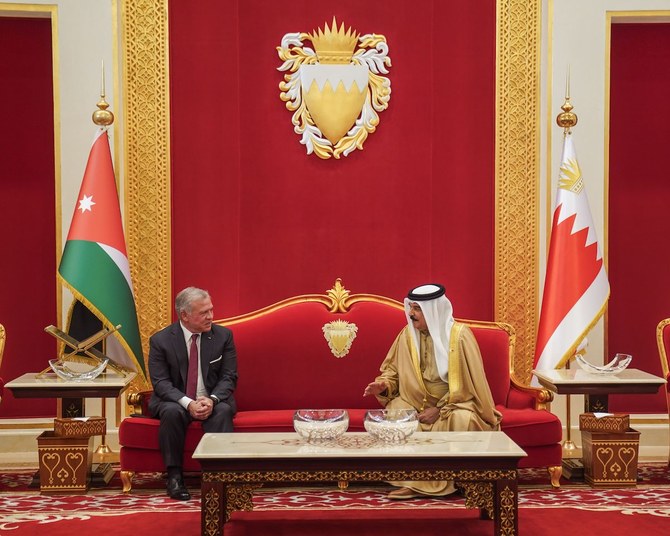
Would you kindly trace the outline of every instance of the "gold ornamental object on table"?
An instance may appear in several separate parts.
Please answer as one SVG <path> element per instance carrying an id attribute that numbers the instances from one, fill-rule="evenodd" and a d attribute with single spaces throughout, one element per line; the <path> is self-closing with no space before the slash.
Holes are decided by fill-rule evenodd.
<path id="1" fill-rule="evenodd" d="M 322 159 L 346 157 L 356 149 L 362 150 L 368 135 L 374 132 L 379 122 L 379 113 L 388 108 L 391 91 L 391 81 L 385 76 L 391 64 L 386 39 L 383 35 L 373 34 L 361 35 L 350 27 L 345 31 L 343 22 L 338 30 L 335 16 L 331 25 L 310 33 L 285 33 L 277 50 L 283 64 L 277 69 L 285 73 L 284 80 L 279 84 L 281 100 L 286 103 L 286 108 L 293 113 L 292 120 L 295 132 L 301 136 L 300 143 L 306 146 L 307 154 L 315 154 Z M 309 41 L 312 47 L 305 45 Z"/>

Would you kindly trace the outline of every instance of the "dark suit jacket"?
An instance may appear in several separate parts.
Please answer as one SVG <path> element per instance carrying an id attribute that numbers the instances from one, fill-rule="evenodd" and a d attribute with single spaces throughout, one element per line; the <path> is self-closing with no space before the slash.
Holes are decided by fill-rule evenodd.
<path id="1" fill-rule="evenodd" d="M 178 402 L 185 395 L 188 364 L 188 352 L 180 322 L 176 322 L 153 335 L 150 339 L 149 364 L 149 373 L 154 391 L 149 404 L 150 411 L 155 414 L 160 401 Z M 201 334 L 200 360 L 204 384 L 208 394 L 217 396 L 221 402 L 226 402 L 236 413 L 236 405 L 233 393 L 237 383 L 237 368 L 236 351 L 231 330 L 225 327 L 213 325 L 211 331 Z"/>

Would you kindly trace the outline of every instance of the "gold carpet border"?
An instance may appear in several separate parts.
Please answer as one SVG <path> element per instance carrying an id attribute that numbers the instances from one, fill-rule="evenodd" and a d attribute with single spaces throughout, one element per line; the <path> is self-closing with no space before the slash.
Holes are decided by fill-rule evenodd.
<path id="1" fill-rule="evenodd" d="M 537 315 L 538 277 L 538 189 L 537 178 L 539 174 L 540 0 L 499 0 L 497 4 L 496 137 L 495 319 L 512 324 L 517 334 L 516 374 L 522 381 L 530 379 Z M 126 224 L 129 258 L 138 308 L 141 337 L 144 342 L 146 361 L 148 336 L 171 320 L 170 192 L 168 18 L 167 0 L 122 0 L 122 27 L 125 127 Z"/>

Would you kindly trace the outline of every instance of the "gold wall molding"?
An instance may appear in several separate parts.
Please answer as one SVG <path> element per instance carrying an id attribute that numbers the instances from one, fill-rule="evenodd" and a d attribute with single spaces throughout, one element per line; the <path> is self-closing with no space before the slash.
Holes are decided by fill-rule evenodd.
<path id="1" fill-rule="evenodd" d="M 495 304 L 495 319 L 514 325 L 517 336 L 514 370 L 521 382 L 530 382 L 534 351 L 538 304 L 539 214 L 540 100 L 541 0 L 498 0 L 497 10 L 496 153 Z"/>
<path id="2" fill-rule="evenodd" d="M 148 357 L 148 339 L 151 334 L 171 321 L 171 248 L 169 109 L 168 14 L 167 0 L 123 0 L 121 17 L 122 29 L 122 57 L 124 117 L 124 139 L 126 230 L 128 253 L 138 312 L 141 338 L 143 342 L 145 363 Z"/>
<path id="3" fill-rule="evenodd" d="M 513 324 L 517 335 L 515 372 L 522 381 L 529 381 L 534 349 L 538 302 L 539 215 L 540 93 L 540 52 L 541 0 L 497 0 L 496 137 L 495 320 Z M 125 162 L 128 251 L 138 307 L 141 335 L 146 347 L 149 335 L 171 320 L 170 186 L 169 159 L 169 86 L 167 0 L 122 0 L 122 23 L 125 130 Z"/>

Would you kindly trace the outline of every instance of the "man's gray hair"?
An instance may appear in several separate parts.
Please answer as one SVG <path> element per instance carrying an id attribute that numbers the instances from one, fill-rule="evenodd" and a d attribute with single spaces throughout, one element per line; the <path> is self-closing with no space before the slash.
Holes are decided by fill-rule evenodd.
<path id="1" fill-rule="evenodd" d="M 187 287 L 178 293 L 175 299 L 175 309 L 178 317 L 181 317 L 181 311 L 190 313 L 192 308 L 192 303 L 197 300 L 205 299 L 210 297 L 208 291 L 206 290 L 195 287 Z"/>

